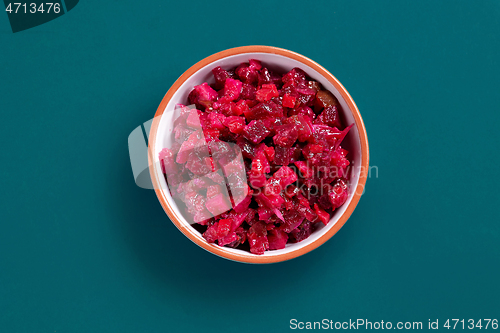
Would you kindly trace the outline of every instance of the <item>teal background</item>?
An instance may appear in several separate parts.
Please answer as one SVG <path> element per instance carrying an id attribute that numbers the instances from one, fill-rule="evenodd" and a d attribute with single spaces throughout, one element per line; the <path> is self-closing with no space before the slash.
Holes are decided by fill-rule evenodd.
<path id="1" fill-rule="evenodd" d="M 82 0 L 70 13 L 38 27 L 13 35 L 6 14 L 0 14 L 0 141 L 2 145 L 0 172 L 0 332 L 279 332 L 289 330 L 289 320 L 313 321 L 327 318 L 336 321 L 363 318 L 373 321 L 424 321 L 451 318 L 500 318 L 500 243 L 498 177 L 500 59 L 500 1 L 305 1 L 222 2 L 110 1 Z M 289 262 L 262 266 L 240 264 L 223 260 L 195 246 L 170 223 L 153 192 L 135 187 L 127 149 L 127 135 L 142 122 L 150 119 L 172 82 L 194 63 L 211 54 L 231 47 L 254 44 L 272 45 L 296 51 L 322 64 L 342 82 L 358 105 L 368 131 L 372 166 L 378 166 L 379 176 L 371 178 L 355 212 L 339 233 L 319 249 Z"/>

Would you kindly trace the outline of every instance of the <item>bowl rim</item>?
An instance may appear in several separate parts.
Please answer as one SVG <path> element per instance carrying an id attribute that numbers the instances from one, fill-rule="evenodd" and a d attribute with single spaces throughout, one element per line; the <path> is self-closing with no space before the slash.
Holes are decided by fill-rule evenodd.
<path id="1" fill-rule="evenodd" d="M 315 249 L 324 243 L 339 231 L 351 215 L 358 203 L 365 186 L 369 162 L 369 149 L 366 131 L 363 121 L 358 109 L 351 96 L 340 82 L 326 69 L 314 61 L 298 53 L 285 49 L 276 47 L 259 45 L 251 45 L 232 48 L 211 55 L 201 60 L 188 69 L 177 79 L 164 96 L 156 112 L 150 129 L 149 138 L 148 158 L 151 179 L 160 204 L 174 225 L 187 237 L 196 244 L 207 251 L 224 258 L 238 262 L 259 264 L 264 263 L 273 263 L 285 261 L 298 257 Z M 323 235 L 315 241 L 307 245 L 286 253 L 272 256 L 261 256 L 249 253 L 236 253 L 230 252 L 215 244 L 211 244 L 200 238 L 194 228 L 184 226 L 177 217 L 169 202 L 160 189 L 160 183 L 154 168 L 158 167 L 154 161 L 154 156 L 156 137 L 161 117 L 174 94 L 185 81 L 195 73 L 207 65 L 223 58 L 246 53 L 267 53 L 281 55 L 295 60 L 311 67 L 330 82 L 335 87 L 347 104 L 355 120 L 359 135 L 361 150 L 361 168 L 357 187 L 347 208 L 335 224 Z"/>

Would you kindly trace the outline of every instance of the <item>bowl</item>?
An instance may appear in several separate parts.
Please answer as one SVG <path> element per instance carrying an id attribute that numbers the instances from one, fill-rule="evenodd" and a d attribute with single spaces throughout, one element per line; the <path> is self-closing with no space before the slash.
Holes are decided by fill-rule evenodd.
<path id="1" fill-rule="evenodd" d="M 311 251 L 324 243 L 338 232 L 353 212 L 363 192 L 366 181 L 369 161 L 369 151 L 366 131 L 359 111 L 350 95 L 337 79 L 324 68 L 309 58 L 288 50 L 269 46 L 244 46 L 226 50 L 210 56 L 198 62 L 181 75 L 167 92 L 158 108 L 149 133 L 149 159 L 151 179 L 158 198 L 164 210 L 176 227 L 187 237 L 199 246 L 214 254 L 227 259 L 239 262 L 260 264 L 280 262 L 300 256 Z M 171 196 L 159 162 L 159 152 L 170 143 L 173 126 L 173 111 L 177 103 L 187 104 L 188 95 L 194 86 L 206 82 L 214 82 L 211 70 L 218 65 L 225 69 L 233 68 L 250 59 L 258 59 L 270 69 L 282 73 L 286 72 L 295 67 L 303 69 L 311 79 L 318 81 L 326 89 L 332 92 L 337 98 L 341 106 L 341 116 L 345 124 L 355 124 L 345 139 L 343 145 L 349 152 L 349 158 L 351 162 L 351 168 L 349 196 L 345 204 L 335 210 L 329 223 L 325 226 L 321 226 L 306 239 L 297 243 L 287 244 L 284 249 L 267 251 L 262 255 L 257 255 L 243 250 L 224 247 L 208 243 L 202 236 L 184 217 Z"/>

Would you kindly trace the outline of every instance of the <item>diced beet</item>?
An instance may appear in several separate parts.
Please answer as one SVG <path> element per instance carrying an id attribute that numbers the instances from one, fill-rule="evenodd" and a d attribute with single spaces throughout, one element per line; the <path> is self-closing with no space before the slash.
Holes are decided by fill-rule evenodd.
<path id="1" fill-rule="evenodd" d="M 249 110 L 249 107 L 245 100 L 240 100 L 236 103 L 236 107 L 234 109 L 236 115 L 239 116 L 243 114 Z"/>
<path id="2" fill-rule="evenodd" d="M 312 109 L 310 107 L 302 105 L 303 106 L 299 106 L 290 110 L 289 109 L 288 116 L 290 117 L 296 115 L 301 115 L 309 118 L 312 127 L 312 121 L 315 117 L 316 116 Z"/>
<path id="3" fill-rule="evenodd" d="M 296 124 L 284 124 L 286 125 L 281 125 L 276 128 L 276 133 L 274 137 L 273 138 L 275 145 L 283 147 L 291 147 L 295 142 L 298 138 L 298 130 L 297 126 L 294 125 Z"/>
<path id="4" fill-rule="evenodd" d="M 182 124 L 180 124 L 174 128 L 174 134 L 175 142 L 181 144 L 189 138 L 194 131 L 193 129 L 189 128 Z"/>
<path id="5" fill-rule="evenodd" d="M 267 195 L 262 192 L 255 196 L 255 200 L 262 206 L 264 206 L 272 209 L 277 208 L 278 208 L 284 203 L 284 199 L 279 195 Z"/>
<path id="6" fill-rule="evenodd" d="M 225 116 L 235 116 L 239 115 L 240 109 L 236 103 L 231 101 L 226 101 L 222 103 L 221 103 L 219 107 L 218 106 L 218 111 L 224 115 Z M 218 103 L 220 102 L 215 102 Z"/>
<path id="7" fill-rule="evenodd" d="M 268 231 L 268 234 L 269 250 L 276 250 L 285 248 L 286 244 L 288 240 L 288 234 L 285 232 L 281 230 L 275 229 Z"/>
<path id="8" fill-rule="evenodd" d="M 344 176 L 344 171 L 346 167 L 350 164 L 349 160 L 346 157 L 347 151 L 339 147 L 339 148 L 331 152 L 330 157 L 331 155 L 331 159 L 332 167 L 335 167 L 336 175 L 334 176 L 340 178 Z"/>
<path id="9" fill-rule="evenodd" d="M 321 84 L 319 82 L 315 81 L 308 81 L 307 84 L 308 88 L 312 89 L 315 93 L 316 93 L 321 90 Z"/>
<path id="10" fill-rule="evenodd" d="M 276 178 L 272 177 L 268 179 L 267 179 L 264 191 L 264 194 L 270 196 L 275 196 L 280 194 L 283 189 L 283 188 L 280 183 L 280 180 Z"/>
<path id="11" fill-rule="evenodd" d="M 270 134 L 271 132 L 265 125 L 263 121 L 261 120 L 252 120 L 243 130 L 243 136 L 250 141 L 255 144 L 257 144 L 264 140 L 266 136 Z"/>
<path id="12" fill-rule="evenodd" d="M 270 171 L 270 166 L 268 161 L 263 151 L 255 151 L 255 156 L 253 160 L 251 165 L 252 169 L 260 173 L 269 173 Z"/>
<path id="13" fill-rule="evenodd" d="M 219 100 L 220 103 L 226 103 L 232 101 L 237 100 L 240 95 L 242 88 L 242 82 L 231 78 L 227 78 L 224 85 L 223 96 Z"/>
<path id="14" fill-rule="evenodd" d="M 205 209 L 206 210 L 198 211 L 196 212 L 193 218 L 194 222 L 198 223 L 202 225 L 205 224 L 209 221 L 212 216 L 212 214 Z"/>
<path id="15" fill-rule="evenodd" d="M 296 99 L 296 97 L 288 94 L 284 94 L 283 98 L 283 102 L 282 102 L 284 107 L 293 108 L 295 107 Z"/>
<path id="16" fill-rule="evenodd" d="M 266 221 L 273 215 L 273 210 L 267 207 L 261 207 L 263 206 L 259 207 L 258 206 L 257 212 L 259 216 L 259 220 Z"/>
<path id="17" fill-rule="evenodd" d="M 257 211 L 255 209 L 249 208 L 247 212 L 247 214 L 245 218 L 245 222 L 247 222 L 247 224 L 252 225 L 251 221 L 255 220 L 257 215 Z"/>
<path id="18" fill-rule="evenodd" d="M 299 188 L 293 185 L 289 185 L 285 190 L 285 192 L 284 192 L 287 197 L 290 198 L 294 197 L 300 191 Z"/>
<path id="19" fill-rule="evenodd" d="M 295 166 L 297 167 L 300 172 L 300 176 L 304 178 L 312 178 L 314 174 L 314 171 L 309 167 L 305 161 L 296 161 L 298 162 L 294 162 Z"/>
<path id="20" fill-rule="evenodd" d="M 312 231 L 312 226 L 310 222 L 306 221 L 298 228 L 294 230 L 290 233 L 291 240 L 294 242 L 300 242 L 307 238 L 311 235 Z"/>
<path id="21" fill-rule="evenodd" d="M 210 128 L 214 128 L 219 130 L 223 130 L 225 128 L 224 123 L 226 119 L 226 117 L 222 114 L 216 112 L 212 112 L 208 115 L 207 120 L 208 118 L 208 126 L 210 126 Z"/>
<path id="22" fill-rule="evenodd" d="M 243 117 L 235 116 L 229 116 L 231 117 L 227 117 L 224 121 L 224 125 L 228 128 L 230 132 L 238 134 L 242 133 L 244 128 L 246 125 L 245 119 Z"/>
<path id="23" fill-rule="evenodd" d="M 219 66 L 218 66 L 213 69 L 212 70 L 216 84 L 216 88 L 218 89 L 222 89 L 227 78 L 230 78 L 231 76 L 229 72 L 223 69 Z"/>
<path id="24" fill-rule="evenodd" d="M 217 92 L 213 89 L 206 82 L 202 84 L 194 87 L 194 90 L 190 93 L 189 98 L 189 104 L 195 104 L 197 108 L 204 109 L 209 106 L 215 101 L 217 100 L 218 96 Z"/>
<path id="25" fill-rule="evenodd" d="M 240 202 L 235 204 L 237 205 L 234 208 L 235 211 L 239 213 L 243 213 L 243 212 L 247 211 L 248 208 L 251 202 L 253 193 L 253 190 L 249 189 L 248 192 L 247 196 Z"/>
<path id="26" fill-rule="evenodd" d="M 177 154 L 176 161 L 178 163 L 186 163 L 187 160 L 189 155 L 195 148 L 197 146 L 201 136 L 199 132 L 193 132 L 186 141 L 183 142 Z"/>
<path id="27" fill-rule="evenodd" d="M 236 141 L 236 142 L 238 146 L 241 150 L 243 157 L 250 159 L 253 159 L 254 157 L 254 145 L 248 141 L 244 138 L 243 137 L 239 137 Z"/>
<path id="28" fill-rule="evenodd" d="M 318 217 L 315 211 L 309 207 L 309 204 L 305 205 L 299 204 L 295 206 L 298 213 L 305 217 L 305 219 L 312 222 L 316 222 L 318 218 Z"/>
<path id="29" fill-rule="evenodd" d="M 296 211 L 290 210 L 289 211 L 285 211 L 283 214 L 285 220 L 278 229 L 288 233 L 289 233 L 296 228 L 304 221 L 304 217 Z"/>
<path id="30" fill-rule="evenodd" d="M 227 211 L 232 208 L 226 197 L 221 193 L 206 201 L 206 208 L 215 216 Z"/>
<path id="31" fill-rule="evenodd" d="M 232 221 L 231 219 L 222 219 L 218 221 L 218 227 L 217 232 L 218 238 L 222 238 L 228 234 L 231 229 Z"/>
<path id="32" fill-rule="evenodd" d="M 262 222 L 257 222 L 250 227 L 247 235 L 250 248 L 250 252 L 256 254 L 262 254 L 269 249 L 269 243 L 267 237 L 267 230 L 265 224 Z"/>
<path id="33" fill-rule="evenodd" d="M 327 106 L 315 120 L 314 123 L 320 124 L 324 124 L 333 127 L 341 128 L 341 124 L 338 111 L 337 106 Z"/>
<path id="34" fill-rule="evenodd" d="M 222 184 L 220 183 L 224 182 L 224 179 L 221 173 L 219 173 L 220 171 L 218 172 L 214 172 L 206 175 L 205 177 L 209 178 L 211 180 L 215 183 L 218 184 Z"/>
<path id="35" fill-rule="evenodd" d="M 201 111 L 195 110 L 197 109 L 192 109 L 189 114 L 186 120 L 186 124 L 187 126 L 197 130 L 197 129 L 201 129 L 200 117 Z M 199 113 L 200 111 L 200 115 Z"/>
<path id="36" fill-rule="evenodd" d="M 218 239 L 218 245 L 220 246 L 224 246 L 230 244 L 239 240 L 240 239 L 238 235 L 234 232 L 229 232 L 227 235 Z"/>
<path id="37" fill-rule="evenodd" d="M 207 198 L 211 198 L 217 195 L 218 194 L 222 193 L 222 187 L 219 185 L 212 185 L 208 187 L 207 188 Z"/>
<path id="38" fill-rule="evenodd" d="M 200 156 L 193 151 L 188 155 L 186 163 L 186 167 L 194 174 L 198 176 L 202 176 L 207 174 L 213 171 L 213 163 L 210 157 L 208 157 L 208 149 L 207 151 L 207 157 Z"/>
<path id="39" fill-rule="evenodd" d="M 210 243 L 214 243 L 218 238 L 218 223 L 216 222 L 215 224 L 211 226 L 203 233 L 203 237 Z"/>
<path id="40" fill-rule="evenodd" d="M 293 69 L 282 77 L 282 80 L 286 87 L 287 86 L 295 86 L 302 82 L 306 80 L 306 75 L 304 71 L 299 68 L 293 68 Z"/>
<path id="41" fill-rule="evenodd" d="M 266 145 L 265 149 L 265 153 L 266 157 L 270 163 L 271 162 L 274 160 L 275 151 L 274 147 L 267 147 Z"/>
<path id="42" fill-rule="evenodd" d="M 345 203 L 348 197 L 348 188 L 347 184 L 344 180 L 340 179 L 338 179 L 333 186 L 329 193 L 329 197 L 332 204 L 333 209 L 335 209 L 339 207 Z"/>
<path id="43" fill-rule="evenodd" d="M 235 236 L 236 234 L 237 239 L 230 243 L 224 245 L 232 248 L 235 248 L 246 241 L 246 235 L 247 231 L 241 227 L 238 227 L 234 232 Z M 229 235 L 224 238 L 223 243 L 226 243 L 229 239 L 226 238 L 232 237 L 233 240 L 234 238 L 233 233 L 230 233 Z M 220 242 L 219 245 L 221 245 Z"/>
<path id="44" fill-rule="evenodd" d="M 260 89 L 256 92 L 256 99 L 261 102 L 263 102 L 271 100 L 271 98 L 280 96 L 275 85 L 273 84 L 263 84 Z"/>
<path id="45" fill-rule="evenodd" d="M 243 63 L 237 67 L 235 71 L 236 74 L 240 79 L 243 83 L 252 84 L 253 84 L 257 83 L 258 79 L 258 70 L 255 66 L 251 66 L 247 63 Z"/>
<path id="46" fill-rule="evenodd" d="M 232 220 L 231 231 L 235 231 L 245 220 L 248 214 L 248 212 L 237 213 L 235 210 L 232 210 L 227 214 L 227 218 Z"/>
<path id="47" fill-rule="evenodd" d="M 291 149 L 286 147 L 282 147 L 276 146 L 275 149 L 274 163 L 277 165 L 281 165 L 285 166 L 289 164 L 290 164 L 291 154 Z"/>
<path id="48" fill-rule="evenodd" d="M 175 161 L 173 151 L 167 148 L 164 148 L 159 154 L 159 158 L 161 165 L 163 173 L 167 174 L 168 175 L 174 174 L 178 172 L 178 167 Z"/>
<path id="49" fill-rule="evenodd" d="M 260 70 L 262 67 L 262 65 L 260 61 L 255 59 L 250 59 L 249 62 L 249 67 L 252 69 L 256 70 Z"/>
<path id="50" fill-rule="evenodd" d="M 260 86 L 264 84 L 267 84 L 272 83 L 272 79 L 271 72 L 266 68 L 262 68 L 258 76 L 258 85 Z"/>
<path id="51" fill-rule="evenodd" d="M 257 89 L 253 86 L 252 85 L 247 83 L 243 83 L 241 92 L 240 97 L 245 99 L 246 100 L 254 100 L 256 96 L 256 93 Z"/>
<path id="52" fill-rule="evenodd" d="M 244 113 L 247 120 L 262 119 L 269 117 L 274 118 L 278 118 L 283 117 L 283 110 L 282 106 L 272 101 L 267 101 L 258 104 L 250 109 Z"/>
<path id="53" fill-rule="evenodd" d="M 288 124 L 293 124 L 297 130 L 298 132 L 298 139 L 301 143 L 310 139 L 313 132 L 313 125 L 311 119 L 311 118 L 302 114 L 297 114 L 299 115 L 294 115 L 289 117 L 284 121 Z"/>
<path id="54" fill-rule="evenodd" d="M 273 178 L 277 179 L 279 182 L 281 186 L 281 188 L 284 188 L 289 185 L 297 181 L 298 178 L 296 173 L 289 167 L 287 166 L 282 166 L 279 170 L 274 173 Z"/>
<path id="55" fill-rule="evenodd" d="M 320 208 L 318 204 L 314 204 L 314 209 L 320 221 L 326 226 L 330 219 L 330 215 L 327 212 Z"/>

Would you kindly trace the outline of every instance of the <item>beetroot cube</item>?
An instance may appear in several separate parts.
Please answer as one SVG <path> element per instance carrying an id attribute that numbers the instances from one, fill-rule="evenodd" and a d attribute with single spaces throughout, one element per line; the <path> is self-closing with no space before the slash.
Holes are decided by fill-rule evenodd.
<path id="1" fill-rule="evenodd" d="M 292 124 L 297 128 L 299 141 L 302 142 L 306 141 L 310 139 L 313 132 L 313 124 L 310 118 L 307 116 L 303 114 L 299 114 L 288 117 L 285 121 L 288 124 Z"/>
<path id="2" fill-rule="evenodd" d="M 243 83 L 241 92 L 240 97 L 247 100 L 254 100 L 255 98 L 257 89 L 253 86 L 252 85 L 247 83 Z"/>
<path id="3" fill-rule="evenodd" d="M 292 96 L 288 94 L 286 94 L 283 96 L 283 100 L 282 103 L 284 107 L 293 108 L 294 108 L 296 100 L 296 97 Z"/>
<path id="4" fill-rule="evenodd" d="M 194 90 L 190 93 L 189 98 L 189 104 L 195 104 L 197 108 L 205 108 L 210 105 L 217 100 L 218 96 L 217 92 L 213 89 L 206 82 L 202 84 L 194 87 Z"/>
<path id="5" fill-rule="evenodd" d="M 242 86 L 242 82 L 231 78 L 227 78 L 225 81 L 223 95 L 221 99 L 219 101 L 220 103 L 224 103 L 238 99 L 239 96 L 241 92 Z"/>
<path id="6" fill-rule="evenodd" d="M 325 124 L 334 127 L 340 128 L 341 124 L 338 111 L 337 106 L 328 106 L 324 108 L 324 109 L 314 122 L 316 123 Z"/>
<path id="7" fill-rule="evenodd" d="M 218 221 L 218 228 L 217 230 L 218 238 L 221 238 L 227 235 L 231 229 L 232 220 L 230 219 L 222 219 Z"/>
<path id="8" fill-rule="evenodd" d="M 243 114 L 249 110 L 249 107 L 245 100 L 241 100 L 236 103 L 236 106 L 235 111 L 234 109 L 236 115 L 239 116 Z"/>
<path id="9" fill-rule="evenodd" d="M 250 66 L 246 63 L 243 63 L 237 67 L 235 71 L 236 74 L 240 79 L 243 83 L 252 84 L 257 83 L 258 77 L 258 70 L 256 66 Z"/>
<path id="10" fill-rule="evenodd" d="M 315 203 L 314 205 L 314 209 L 320 221 L 326 226 L 330 219 L 330 215 L 327 212 L 320 208 L 318 204 Z"/>
<path id="11" fill-rule="evenodd" d="M 228 128 L 230 132 L 237 134 L 238 134 L 242 133 L 244 128 L 246 125 L 245 119 L 243 117 L 233 116 L 229 116 L 231 117 L 227 117 L 224 121 L 224 125 Z"/>
<path id="12" fill-rule="evenodd" d="M 224 123 L 226 119 L 226 117 L 222 114 L 215 112 L 211 112 L 207 117 L 207 126 L 203 126 L 206 127 L 203 129 L 214 128 L 219 130 L 223 130 L 225 128 Z"/>
<path id="13" fill-rule="evenodd" d="M 212 70 L 213 75 L 216 83 L 215 84 L 216 89 L 222 89 L 227 78 L 230 78 L 231 76 L 229 72 L 223 69 L 219 66 L 218 66 L 213 69 Z"/>
<path id="14" fill-rule="evenodd" d="M 304 71 L 299 68 L 293 68 L 292 70 L 283 76 L 282 80 L 286 87 L 287 86 L 295 86 L 302 82 L 306 80 L 306 75 Z"/>
<path id="15" fill-rule="evenodd" d="M 287 166 L 282 166 L 279 170 L 274 173 L 273 178 L 277 179 L 279 182 L 281 186 L 281 188 L 285 188 L 286 186 L 291 184 L 297 181 L 298 178 L 296 173 L 289 167 Z"/>
<path id="16" fill-rule="evenodd" d="M 304 217 L 296 211 L 290 210 L 289 211 L 285 211 L 283 215 L 285 221 L 283 222 L 279 228 L 279 230 L 281 230 L 287 233 L 289 233 L 293 230 L 297 228 L 304 220 Z"/>
<path id="17" fill-rule="evenodd" d="M 290 117 L 295 115 L 299 115 L 299 114 L 309 118 L 311 123 L 311 128 L 312 126 L 312 121 L 315 117 L 316 116 L 312 109 L 310 107 L 306 106 L 299 106 L 295 108 L 290 110 L 289 109 L 288 116 Z"/>
<path id="18" fill-rule="evenodd" d="M 256 93 L 256 99 L 261 102 L 263 102 L 271 100 L 271 98 L 280 96 L 275 85 L 273 84 L 263 84 L 261 88 Z"/>
<path id="19" fill-rule="evenodd" d="M 195 109 L 192 109 L 189 114 L 186 120 L 186 125 L 194 129 L 201 129 L 200 116 L 199 111 Z"/>
<path id="20" fill-rule="evenodd" d="M 272 250 L 276 250 L 285 248 L 285 246 L 288 240 L 288 234 L 285 232 L 281 230 L 275 229 L 268 231 L 268 235 L 269 249 Z"/>
<path id="21" fill-rule="evenodd" d="M 174 156 L 173 151 L 167 148 L 165 148 L 159 153 L 159 157 L 163 173 L 167 174 L 168 175 L 174 174 L 178 172 L 178 167 L 174 160 Z"/>
<path id="22" fill-rule="evenodd" d="M 292 241 L 297 242 L 303 241 L 305 239 L 309 237 L 312 232 L 312 226 L 310 222 L 306 221 L 298 228 L 294 230 L 290 233 L 290 237 Z"/>
<path id="23" fill-rule="evenodd" d="M 282 106 L 272 101 L 268 101 L 266 102 L 262 102 L 251 108 L 246 112 L 244 113 L 247 120 L 259 119 L 270 118 L 279 118 L 283 117 L 283 110 Z"/>
<path id="24" fill-rule="evenodd" d="M 265 125 L 263 121 L 259 120 L 252 120 L 248 125 L 247 124 L 243 130 L 243 136 L 250 141 L 255 144 L 257 144 L 264 140 L 266 136 L 270 134 L 271 132 Z"/>
<path id="25" fill-rule="evenodd" d="M 283 147 L 291 147 L 295 142 L 298 138 L 298 131 L 297 127 L 293 124 L 284 124 L 286 125 L 281 125 L 276 128 L 276 133 L 274 137 L 273 138 L 275 145 Z"/>
<path id="26" fill-rule="evenodd" d="M 258 222 L 251 226 L 247 234 L 250 247 L 250 252 L 256 254 L 262 254 L 269 249 L 269 243 L 267 237 L 267 230 L 265 224 L 262 222 Z"/>
<path id="27" fill-rule="evenodd" d="M 251 187 L 255 188 L 259 188 L 264 186 L 266 183 L 266 178 L 265 174 L 259 173 L 252 170 L 249 172 L 248 179 L 249 183 Z"/>
<path id="28" fill-rule="evenodd" d="M 274 163 L 277 165 L 281 165 L 285 166 L 289 164 L 290 164 L 291 155 L 291 151 L 289 148 L 285 147 L 281 147 L 277 146 L 275 148 Z"/>
<path id="29" fill-rule="evenodd" d="M 203 233 L 203 237 L 210 243 L 214 243 L 218 238 L 218 223 L 216 222 L 215 224 L 211 226 Z"/>
<path id="30" fill-rule="evenodd" d="M 207 187 L 207 198 L 211 198 L 221 193 L 223 193 L 222 188 L 220 185 L 211 185 Z"/>
<path id="31" fill-rule="evenodd" d="M 273 210 L 267 207 L 258 207 L 257 212 L 259 216 L 259 220 L 266 221 L 273 215 Z"/>
<path id="32" fill-rule="evenodd" d="M 262 65 L 260 61 L 255 59 L 250 59 L 249 62 L 249 67 L 254 70 L 260 70 L 262 67 Z"/>
<path id="33" fill-rule="evenodd" d="M 215 216 L 216 216 L 231 209 L 231 205 L 226 197 L 221 193 L 206 201 L 206 208 Z"/>
<path id="34" fill-rule="evenodd" d="M 314 173 L 314 171 L 308 166 L 306 162 L 302 161 L 296 161 L 298 162 L 294 162 L 295 166 L 297 167 L 300 172 L 301 177 L 305 178 L 309 178 L 313 177 Z"/>
<path id="35" fill-rule="evenodd" d="M 347 184 L 344 180 L 340 179 L 338 179 L 329 192 L 329 197 L 332 204 L 332 209 L 335 209 L 339 207 L 345 203 L 348 197 L 348 188 Z"/>

